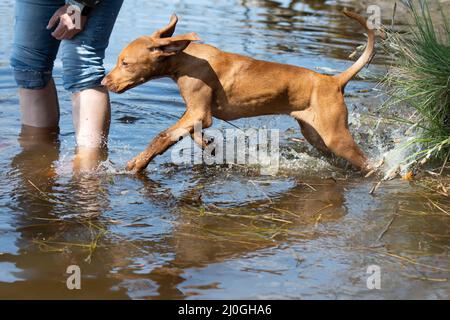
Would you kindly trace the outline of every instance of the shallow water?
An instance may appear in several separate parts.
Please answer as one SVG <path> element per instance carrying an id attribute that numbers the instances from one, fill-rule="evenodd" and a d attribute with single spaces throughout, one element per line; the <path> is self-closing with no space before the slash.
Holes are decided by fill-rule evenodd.
<path id="1" fill-rule="evenodd" d="M 61 63 L 56 64 L 55 74 L 62 111 L 60 139 L 58 143 L 33 143 L 18 140 L 20 125 L 16 90 L 8 65 L 12 34 L 13 0 L 0 2 L 0 131 L 0 298 L 134 298 L 153 299 L 302 298 L 376 298 L 449 298 L 449 216 L 439 209 L 439 204 L 450 204 L 448 199 L 401 180 L 386 182 L 373 197 L 369 193 L 376 181 L 362 178 L 339 161 L 324 158 L 305 144 L 292 139 L 301 139 L 296 122 L 286 117 L 277 116 L 234 121 L 239 128 L 261 127 L 281 129 L 281 171 L 276 176 L 261 176 L 256 168 L 237 166 L 177 166 L 170 163 L 170 152 L 156 159 L 143 176 L 136 177 L 122 171 L 126 161 L 144 148 L 152 137 L 172 124 L 185 111 L 176 86 L 168 80 L 153 81 L 122 95 L 113 95 L 113 119 L 108 158 L 97 172 L 90 175 L 73 174 L 74 132 L 71 122 L 70 98 L 61 87 Z M 325 72 L 349 67 L 348 55 L 365 39 L 359 27 L 340 14 L 341 5 L 333 1 L 217 1 L 167 1 L 153 3 L 127 0 L 117 22 L 106 59 L 107 68 L 111 69 L 119 52 L 128 42 L 165 24 L 173 11 L 182 18 L 177 33 L 196 31 L 204 41 L 226 50 L 268 60 L 290 63 Z M 373 114 L 379 102 L 373 82 L 360 78 L 349 85 L 347 95 L 353 133 L 364 150 L 375 159 L 394 146 L 399 127 L 379 121 Z M 70 292 L 66 287 L 66 268 L 70 265 L 79 265 L 82 273 L 82 290 Z M 366 283 L 370 264 L 381 267 L 381 290 L 368 290 Z M 370 68 L 371 72 L 382 72 L 387 58 L 379 54 Z M 233 128 L 229 124 L 215 120 L 215 128 Z"/>

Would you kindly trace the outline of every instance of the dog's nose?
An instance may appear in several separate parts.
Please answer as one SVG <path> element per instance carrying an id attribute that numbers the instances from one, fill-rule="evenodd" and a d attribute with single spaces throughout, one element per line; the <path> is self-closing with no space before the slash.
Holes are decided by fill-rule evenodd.
<path id="1" fill-rule="evenodd" d="M 102 79 L 104 80 L 101 81 L 101 85 L 106 86 L 108 86 L 108 78 L 106 77 Z"/>

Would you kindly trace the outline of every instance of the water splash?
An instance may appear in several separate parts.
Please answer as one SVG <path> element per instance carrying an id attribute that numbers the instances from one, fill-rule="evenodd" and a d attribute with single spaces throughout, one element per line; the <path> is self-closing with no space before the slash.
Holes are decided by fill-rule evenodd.
<path id="1" fill-rule="evenodd" d="M 411 143 L 416 137 L 416 133 L 409 131 L 406 127 L 402 127 L 393 129 L 389 131 L 382 131 L 373 133 L 371 144 L 376 148 L 369 154 L 372 164 L 378 168 L 384 180 L 394 178 L 399 175 L 403 176 L 410 170 L 412 165 L 414 162 L 409 160 L 411 156 L 419 151 L 419 146 Z M 389 143 L 385 142 L 388 140 L 392 142 Z"/>

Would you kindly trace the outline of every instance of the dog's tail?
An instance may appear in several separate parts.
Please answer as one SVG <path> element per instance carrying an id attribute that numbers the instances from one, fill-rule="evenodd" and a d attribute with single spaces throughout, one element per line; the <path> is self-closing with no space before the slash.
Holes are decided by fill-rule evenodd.
<path id="1" fill-rule="evenodd" d="M 342 12 L 347 16 L 357 21 L 366 29 L 368 36 L 368 41 L 367 46 L 362 56 L 356 61 L 354 65 L 344 72 L 334 77 L 338 80 L 342 88 L 346 86 L 348 82 L 362 70 L 366 64 L 370 62 L 373 56 L 375 47 L 375 33 L 372 27 L 371 29 L 366 21 L 361 15 L 345 10 Z"/>

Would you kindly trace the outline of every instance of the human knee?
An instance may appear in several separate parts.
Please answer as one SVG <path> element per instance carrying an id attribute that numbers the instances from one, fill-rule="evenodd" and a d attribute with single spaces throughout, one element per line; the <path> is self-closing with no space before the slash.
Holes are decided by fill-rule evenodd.
<path id="1" fill-rule="evenodd" d="M 45 88 L 49 82 L 52 76 L 51 71 L 43 71 L 25 70 L 15 69 L 13 70 L 15 81 L 18 87 L 26 89 L 31 89 L 36 90 Z"/>
<path id="2" fill-rule="evenodd" d="M 80 45 L 76 50 L 66 49 L 63 52 L 63 69 L 64 67 L 63 78 L 64 88 L 73 93 L 79 92 L 87 89 L 91 89 L 100 86 L 102 80 L 105 75 L 105 69 L 103 66 L 104 50 L 95 48 L 87 45 Z"/>
<path id="3" fill-rule="evenodd" d="M 11 66 L 13 70 L 13 73 L 16 84 L 21 88 L 28 89 L 42 89 L 47 86 L 52 77 L 53 62 L 53 58 L 37 50 L 30 48 L 14 46 L 11 58 Z"/>

